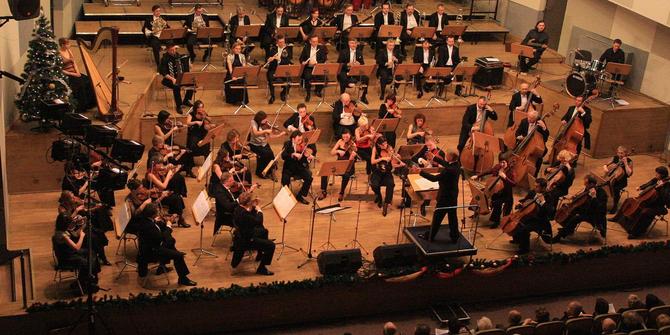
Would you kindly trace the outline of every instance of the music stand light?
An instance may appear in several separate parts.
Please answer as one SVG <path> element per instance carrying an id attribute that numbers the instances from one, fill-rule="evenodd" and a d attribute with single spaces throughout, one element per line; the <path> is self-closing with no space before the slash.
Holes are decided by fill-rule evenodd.
<path id="1" fill-rule="evenodd" d="M 97 186 L 101 189 L 108 189 L 113 191 L 122 190 L 126 188 L 126 184 L 128 179 L 128 171 L 115 167 L 105 167 L 100 170 L 98 176 L 97 182 Z"/>
<path id="2" fill-rule="evenodd" d="M 81 114 L 75 113 L 65 113 L 63 117 L 61 124 L 61 130 L 65 135 L 76 136 L 83 136 L 88 126 L 90 126 L 92 122 L 89 118 Z"/>
<path id="3" fill-rule="evenodd" d="M 138 162 L 141 158 L 144 152 L 145 145 L 136 141 L 132 140 L 118 138 L 114 140 L 111 152 L 111 157 L 121 162 L 131 163 L 133 164 Z"/>
<path id="4" fill-rule="evenodd" d="M 92 145 L 96 145 L 102 147 L 111 147 L 118 135 L 118 131 L 116 128 L 106 125 L 89 125 L 86 129 L 85 139 L 88 143 Z"/>

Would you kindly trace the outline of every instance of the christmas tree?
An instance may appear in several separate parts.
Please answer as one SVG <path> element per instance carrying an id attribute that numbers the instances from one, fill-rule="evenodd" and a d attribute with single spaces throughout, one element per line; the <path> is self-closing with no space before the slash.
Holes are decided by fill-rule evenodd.
<path id="1" fill-rule="evenodd" d="M 43 107 L 43 102 L 52 103 L 56 98 L 68 103 L 71 91 L 67 82 L 66 76 L 63 72 L 63 62 L 59 52 L 59 47 L 51 28 L 49 21 L 42 12 L 33 31 L 33 38 L 29 43 L 27 60 L 24 66 L 24 71 L 21 76 L 26 81 L 22 86 L 15 103 L 21 114 L 23 120 L 43 119 L 40 114 Z"/>

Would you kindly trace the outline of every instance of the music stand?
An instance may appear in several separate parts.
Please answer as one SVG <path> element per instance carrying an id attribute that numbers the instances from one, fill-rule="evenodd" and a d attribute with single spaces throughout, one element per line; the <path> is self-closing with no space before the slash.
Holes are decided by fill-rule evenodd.
<path id="1" fill-rule="evenodd" d="M 535 48 L 526 45 L 522 45 L 519 43 L 510 43 L 510 52 L 515 55 L 523 57 L 530 58 L 534 57 Z M 517 86 L 519 74 L 521 73 L 520 65 L 520 61 L 517 61 L 516 65 L 517 71 L 513 87 L 516 88 Z"/>
<path id="2" fill-rule="evenodd" d="M 299 253 L 303 249 L 292 247 L 285 242 L 285 230 L 287 222 L 287 218 L 298 202 L 291 190 L 286 184 L 279 191 L 272 201 L 274 211 L 278 218 L 283 222 L 282 227 L 281 241 L 274 244 L 277 245 L 281 245 L 281 250 L 277 259 L 278 261 L 283 254 L 284 250 L 287 248 Z"/>
<path id="3" fill-rule="evenodd" d="M 119 279 L 127 267 L 137 268 L 137 265 L 129 262 L 127 255 L 127 240 L 133 240 L 137 246 L 136 237 L 128 237 L 126 230 L 128 224 L 132 216 L 128 207 L 128 203 L 124 201 L 124 203 L 122 206 L 118 206 L 114 221 L 115 225 L 114 227 L 116 232 L 117 238 L 119 241 L 116 254 L 118 255 L 118 251 L 123 243 L 123 260 L 115 262 L 115 264 L 123 263 L 123 266 L 120 271 L 116 278 Z"/>
<path id="4" fill-rule="evenodd" d="M 394 84 L 404 84 L 403 93 L 398 105 L 404 102 L 415 108 L 415 105 L 406 98 L 406 94 L 407 86 L 411 85 L 413 81 L 409 78 L 419 73 L 419 69 L 421 68 L 421 63 L 409 63 L 407 64 L 400 64 L 396 65 L 393 76 Z M 395 78 L 399 75 L 403 77 L 402 81 Z"/>
<path id="5" fill-rule="evenodd" d="M 368 83 L 370 78 L 372 78 L 373 73 L 376 72 L 377 64 L 370 65 L 352 65 L 346 76 L 353 77 L 358 77 L 358 80 L 356 84 L 356 96 L 358 103 L 368 108 L 368 106 L 359 100 L 360 91 L 363 84 L 363 77 L 368 76 Z M 366 87 L 370 87 L 367 83 Z"/>
<path id="6" fill-rule="evenodd" d="M 609 101 L 613 110 L 615 107 L 615 103 L 618 98 L 617 93 L 617 89 L 619 86 L 624 84 L 623 81 L 619 80 L 621 77 L 629 75 L 632 69 L 632 65 L 628 64 L 612 62 L 608 62 L 605 68 L 605 72 L 610 73 L 613 79 L 609 80 L 610 85 L 614 86 L 610 97 L 602 100 L 605 101 Z"/>
<path id="7" fill-rule="evenodd" d="M 397 149 L 397 153 L 401 158 L 403 160 L 411 160 L 424 148 L 425 144 L 414 144 L 412 145 L 402 145 Z"/>
<path id="8" fill-rule="evenodd" d="M 312 83 L 312 85 L 323 85 L 321 97 L 321 100 L 313 111 L 317 111 L 320 106 L 324 104 L 328 105 L 332 109 L 334 109 L 332 105 L 325 103 L 326 91 L 329 81 L 329 75 L 336 76 L 339 72 L 341 68 L 342 64 L 340 63 L 320 63 L 315 65 L 312 71 L 312 76 L 323 76 L 323 83 Z M 336 79 L 332 80 L 336 82 Z"/>
<path id="9" fill-rule="evenodd" d="M 411 37 L 416 39 L 417 41 L 420 39 L 431 39 L 435 35 L 436 29 L 435 27 L 427 27 L 417 26 L 412 30 Z"/>
<path id="10" fill-rule="evenodd" d="M 314 30 L 313 35 L 318 36 L 320 41 L 324 44 L 329 44 L 329 40 L 333 38 L 335 36 L 337 29 L 337 27 L 327 26 L 322 26 L 318 27 L 315 27 Z"/>
<path id="11" fill-rule="evenodd" d="M 196 101 L 195 97 L 197 92 L 197 87 L 198 77 L 201 76 L 202 72 L 186 72 L 177 77 L 177 82 L 180 87 L 184 87 L 184 90 L 193 90 L 193 101 Z"/>
<path id="12" fill-rule="evenodd" d="M 219 27 L 202 27 L 197 29 L 196 38 L 199 39 L 207 39 L 207 45 L 206 45 L 209 55 L 207 63 L 201 70 L 201 72 L 206 70 L 210 66 L 216 69 L 218 68 L 211 64 L 213 46 L 212 43 L 212 38 L 221 38 L 223 35 L 223 28 Z"/>
<path id="13" fill-rule="evenodd" d="M 424 77 L 434 77 L 437 83 L 438 87 L 444 86 L 443 79 L 441 78 L 451 75 L 452 69 L 451 67 L 429 67 L 424 73 Z M 438 94 L 440 90 L 435 88 L 433 95 L 429 100 L 426 105 L 427 108 L 433 101 L 440 103 L 446 103 L 446 89 L 445 92 L 445 99 L 441 99 Z"/>
<path id="14" fill-rule="evenodd" d="M 391 38 L 398 39 L 401 34 L 402 30 L 402 26 L 396 25 L 382 25 L 377 35 L 378 38 L 381 39 L 386 40 Z M 383 44 L 385 44 L 385 41 L 383 41 Z"/>
<path id="15" fill-rule="evenodd" d="M 260 71 L 260 66 L 256 65 L 257 66 L 240 66 L 233 69 L 232 77 L 237 78 L 242 78 L 242 87 L 236 86 L 231 85 L 230 88 L 237 88 L 235 89 L 243 88 L 243 98 L 241 104 L 234 112 L 235 116 L 241 109 L 249 109 L 253 114 L 257 113 L 253 109 L 249 107 L 245 101 L 248 99 L 248 94 L 247 90 L 249 85 L 248 84 L 249 80 L 253 82 L 258 80 L 258 76 Z"/>
<path id="16" fill-rule="evenodd" d="M 227 125 L 224 121 L 223 123 L 209 130 L 203 139 L 197 142 L 198 147 L 201 147 L 210 143 L 218 136 L 222 134 L 224 127 Z"/>
<path id="17" fill-rule="evenodd" d="M 320 129 L 316 129 L 309 131 L 307 131 L 302 134 L 303 138 L 303 142 L 307 145 L 315 144 L 319 139 L 322 131 L 322 129 L 318 128 Z"/>
<path id="18" fill-rule="evenodd" d="M 368 39 L 372 37 L 372 35 L 374 32 L 374 27 L 368 27 L 356 26 L 351 28 L 349 35 L 350 40 L 351 39 L 355 39 L 359 41 L 364 39 Z M 368 43 L 362 42 L 361 45 L 364 45 Z"/>
<path id="19" fill-rule="evenodd" d="M 195 201 L 192 206 L 192 212 L 196 225 L 200 225 L 200 247 L 191 250 L 198 255 L 193 265 L 195 266 L 199 260 L 202 256 L 206 256 L 219 257 L 212 252 L 208 250 L 203 248 L 203 240 L 204 222 L 207 216 L 211 210 L 211 206 L 206 191 L 202 190 L 198 195 Z"/>
<path id="20" fill-rule="evenodd" d="M 466 25 L 448 25 L 443 27 L 441 35 L 446 37 L 451 36 L 463 36 L 464 33 L 468 26 Z"/>
<path id="21" fill-rule="evenodd" d="M 259 36 L 262 25 L 255 24 L 253 25 L 242 25 L 238 26 L 235 33 L 235 37 L 238 38 L 242 38 L 257 37 Z"/>
<path id="22" fill-rule="evenodd" d="M 370 126 L 373 130 L 374 128 L 377 133 L 386 132 L 395 132 L 399 124 L 400 120 L 400 118 L 385 118 L 383 119 L 377 119 L 373 120 Z"/>
<path id="23" fill-rule="evenodd" d="M 474 74 L 478 71 L 479 67 L 472 65 L 464 65 L 463 63 L 459 63 L 453 71 L 453 75 L 454 77 L 458 76 L 462 76 L 464 82 L 468 77 L 470 82 L 469 87 L 466 94 L 460 96 L 465 97 L 476 96 L 476 92 L 473 84 L 473 80 Z"/>
<path id="24" fill-rule="evenodd" d="M 162 30 L 160 35 L 159 40 L 164 41 L 179 39 L 181 39 L 185 37 L 187 31 L 186 28 L 181 27 L 183 28 L 167 28 Z"/>
<path id="25" fill-rule="evenodd" d="M 341 176 L 345 174 L 349 169 L 353 161 L 349 160 L 337 160 L 335 161 L 324 162 L 321 166 L 318 172 L 318 176 L 323 177 L 327 177 L 329 180 L 332 175 L 334 184 L 335 176 Z M 329 193 L 332 194 L 332 188 Z"/>
<path id="26" fill-rule="evenodd" d="M 300 31 L 300 27 L 296 27 L 289 26 L 285 27 L 277 27 L 276 30 L 276 35 L 280 35 L 280 34 L 284 36 L 286 40 L 293 39 L 297 39 L 299 35 Z"/>
<path id="27" fill-rule="evenodd" d="M 278 65 L 276 69 L 274 77 L 277 78 L 283 78 L 285 82 L 276 83 L 272 83 L 273 86 L 280 87 L 284 87 L 286 91 L 285 99 L 282 104 L 276 112 L 278 114 L 283 108 L 287 106 L 292 110 L 297 113 L 297 110 L 288 104 L 290 94 L 290 86 L 298 86 L 300 83 L 293 83 L 291 78 L 299 78 L 302 71 L 302 65 Z"/>

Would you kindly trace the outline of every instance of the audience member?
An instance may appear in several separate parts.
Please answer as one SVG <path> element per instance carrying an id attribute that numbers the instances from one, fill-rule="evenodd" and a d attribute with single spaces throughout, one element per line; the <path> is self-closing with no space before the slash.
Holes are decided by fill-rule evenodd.
<path id="1" fill-rule="evenodd" d="M 507 328 L 515 326 L 518 326 L 522 324 L 522 317 L 521 313 L 517 310 L 510 310 L 508 314 L 508 324 Z"/>
<path id="2" fill-rule="evenodd" d="M 618 313 L 622 313 L 629 310 L 638 309 L 644 309 L 645 307 L 644 303 L 640 300 L 638 296 L 634 294 L 630 294 L 628 297 L 627 302 L 627 306 L 623 307 L 618 310 Z"/>
<path id="3" fill-rule="evenodd" d="M 581 316 L 583 313 L 583 308 L 580 302 L 576 301 L 571 301 L 568 305 L 567 309 L 564 313 L 564 315 L 561 320 L 565 321 L 569 319 L 575 318 Z"/>
<path id="4" fill-rule="evenodd" d="M 616 323 L 613 319 L 609 318 L 606 318 L 602 320 L 601 327 L 602 331 L 602 335 L 613 334 L 616 332 Z"/>
<path id="5" fill-rule="evenodd" d="M 596 299 L 593 316 L 594 315 L 595 316 L 603 314 L 607 314 L 609 310 L 609 302 L 605 299 L 601 297 L 599 297 Z"/>
<path id="6" fill-rule="evenodd" d="M 493 324 L 490 318 L 484 316 L 477 320 L 475 332 L 492 329 L 494 328 Z"/>
<path id="7" fill-rule="evenodd" d="M 637 313 L 629 310 L 622 313 L 622 319 L 619 328 L 619 332 L 628 333 L 632 331 L 642 329 L 644 328 L 643 324 L 643 320 L 641 316 Z"/>
<path id="8" fill-rule="evenodd" d="M 424 324 L 418 324 L 415 329 L 414 334 L 415 335 L 430 335 L 431 333 L 430 327 L 428 325 Z"/>
<path id="9" fill-rule="evenodd" d="M 660 328 L 659 329 L 666 326 L 670 326 L 670 316 L 666 314 L 662 313 L 664 314 L 659 314 L 656 318 L 656 328 Z"/>
<path id="10" fill-rule="evenodd" d="M 448 321 L 448 332 L 453 335 L 460 334 L 461 332 L 465 333 L 469 333 L 469 330 L 468 332 L 466 328 L 465 330 L 461 321 L 457 319 L 453 319 Z"/>
<path id="11" fill-rule="evenodd" d="M 399 333 L 395 324 L 391 322 L 388 322 L 384 324 L 383 329 L 383 335 L 394 335 Z"/>
<path id="12" fill-rule="evenodd" d="M 550 314 L 547 309 L 543 307 L 540 307 L 535 310 L 535 319 L 528 318 L 524 320 L 523 325 L 536 325 L 540 323 L 549 322 L 550 320 Z"/>
<path id="13" fill-rule="evenodd" d="M 665 305 L 665 303 L 657 296 L 653 294 L 650 293 L 646 295 L 645 300 L 645 306 L 648 310 L 649 309 L 656 307 Z"/>

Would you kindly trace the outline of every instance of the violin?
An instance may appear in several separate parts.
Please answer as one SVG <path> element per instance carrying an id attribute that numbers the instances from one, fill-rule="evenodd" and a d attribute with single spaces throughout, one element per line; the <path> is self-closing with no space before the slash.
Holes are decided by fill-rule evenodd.
<path id="1" fill-rule="evenodd" d="M 348 104 L 343 106 L 343 110 L 344 112 L 352 114 L 355 117 L 360 117 L 362 114 L 362 110 L 358 107 L 356 105 L 353 101 L 349 101 Z"/>
<path id="2" fill-rule="evenodd" d="M 310 129 L 314 128 L 315 123 L 314 122 L 310 117 L 311 116 L 311 112 L 310 114 L 306 114 L 304 117 L 300 118 L 300 121 L 305 129 Z"/>
<path id="3" fill-rule="evenodd" d="M 393 102 L 389 107 L 389 112 L 392 116 L 396 118 L 400 118 L 402 115 L 402 110 L 400 110 L 396 102 Z"/>
<path id="4" fill-rule="evenodd" d="M 357 147 L 354 141 L 353 140 L 349 140 L 349 141 L 344 143 L 345 147 L 341 149 L 345 150 L 345 154 L 341 157 L 348 157 L 349 160 L 353 160 L 360 157 L 357 153 Z"/>
<path id="5" fill-rule="evenodd" d="M 179 128 L 183 128 L 184 126 L 184 124 L 180 121 L 173 122 L 172 120 L 168 119 L 164 122 L 165 127 L 168 128 L 172 128 L 176 127 Z"/>
<path id="6" fill-rule="evenodd" d="M 252 192 L 257 189 L 261 187 L 261 185 L 257 183 L 249 184 L 251 183 L 241 182 L 234 182 L 229 188 L 232 193 L 247 192 Z"/>
<path id="7" fill-rule="evenodd" d="M 273 124 L 269 124 L 268 122 L 264 122 L 260 124 L 260 129 L 265 130 L 272 130 L 272 134 L 280 134 L 282 131 L 279 127 Z"/>
<path id="8" fill-rule="evenodd" d="M 382 173 L 391 172 L 394 166 L 395 165 L 399 165 L 403 164 L 401 158 L 394 150 L 390 145 L 385 149 L 380 149 L 379 154 L 380 157 L 391 157 L 391 160 L 387 161 L 385 160 L 378 163 L 377 165 L 379 169 Z"/>

